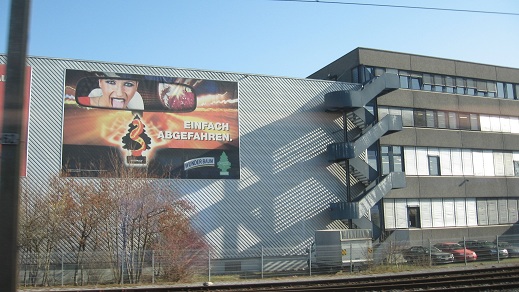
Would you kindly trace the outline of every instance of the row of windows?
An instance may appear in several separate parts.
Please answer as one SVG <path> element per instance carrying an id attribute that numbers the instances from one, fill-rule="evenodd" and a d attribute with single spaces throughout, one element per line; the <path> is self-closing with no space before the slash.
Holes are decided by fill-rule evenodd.
<path id="1" fill-rule="evenodd" d="M 519 176 L 519 151 L 503 152 L 488 150 L 464 149 L 425 147 L 411 147 L 391 146 L 383 145 L 381 148 L 382 174 L 385 175 L 391 172 L 398 172 L 405 171 L 406 175 L 442 176 Z"/>
<path id="2" fill-rule="evenodd" d="M 420 228 L 449 227 L 479 226 L 517 223 L 519 219 L 518 199 L 502 198 L 436 198 L 434 199 L 384 199 L 383 203 L 384 207 L 384 220 L 386 229 L 405 228 L 413 227 Z"/>
<path id="3" fill-rule="evenodd" d="M 389 73 L 398 74 L 400 79 L 400 88 L 448 93 L 488 97 L 494 97 L 508 99 L 519 99 L 519 84 L 508 83 L 468 78 L 456 77 L 444 75 L 415 72 L 386 68 L 370 67 L 362 65 L 352 69 L 352 82 L 365 84 L 374 78 L 381 75 L 386 72 Z"/>
<path id="4" fill-rule="evenodd" d="M 387 107 L 382 106 L 378 108 L 379 120 L 388 114 L 402 116 L 403 126 L 412 127 L 423 127 L 445 129 L 456 129 L 476 131 L 510 133 L 519 134 L 519 117 L 514 117 L 490 115 L 472 113 L 454 112 L 435 110 L 414 109 L 408 108 Z"/>

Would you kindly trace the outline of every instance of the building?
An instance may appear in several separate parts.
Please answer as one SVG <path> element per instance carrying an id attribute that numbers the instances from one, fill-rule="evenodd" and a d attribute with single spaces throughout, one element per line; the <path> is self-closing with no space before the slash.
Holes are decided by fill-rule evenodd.
<path id="1" fill-rule="evenodd" d="M 110 171 L 93 162 L 106 159 L 108 151 L 117 152 L 127 167 L 146 167 L 162 170 L 149 173 L 155 175 L 157 184 L 192 202 L 196 206 L 193 222 L 215 250 L 215 256 L 226 254 L 243 257 L 256 255 L 259 248 L 283 248 L 286 254 L 303 253 L 313 240 L 314 231 L 322 229 L 373 228 L 375 240 L 453 238 L 509 234 L 517 234 L 519 183 L 519 69 L 508 68 L 369 49 L 358 48 L 304 79 L 199 70 L 75 60 L 29 57 L 27 63 L 31 70 L 26 153 L 27 160 L 22 173 L 22 189 L 42 193 L 52 176 L 62 172 L 94 181 L 100 171 Z M 107 109 L 79 97 L 98 97 L 92 87 L 109 78 L 137 80 L 144 109 L 122 110 Z M 130 124 L 144 122 L 147 135 L 141 153 L 127 138 Z M 198 93 L 196 103 L 185 107 L 167 101 L 171 86 L 182 89 L 184 101 L 189 92 Z M 0 64 L 5 64 L 6 56 L 0 56 Z"/>
<path id="2" fill-rule="evenodd" d="M 357 48 L 308 77 L 318 79 L 327 79 L 365 84 L 366 89 L 379 78 L 389 75 L 398 75 L 398 89 L 382 93 L 368 105 L 374 108 L 375 119 L 380 121 L 386 116 L 399 116 L 402 121 L 402 130 L 380 138 L 378 146 L 368 149 L 367 154 L 371 165 L 381 170 L 381 176 L 393 172 L 405 172 L 405 188 L 393 189 L 380 200 L 381 204 L 375 211 L 380 213 L 383 236 L 391 236 L 410 240 L 471 237 L 490 237 L 498 235 L 517 234 L 519 187 L 519 70 L 511 68 L 363 48 Z M 341 94 L 336 93 L 330 99 L 341 98 Z M 350 115 L 353 122 L 359 117 Z M 349 217 L 346 213 L 338 217 Z"/>

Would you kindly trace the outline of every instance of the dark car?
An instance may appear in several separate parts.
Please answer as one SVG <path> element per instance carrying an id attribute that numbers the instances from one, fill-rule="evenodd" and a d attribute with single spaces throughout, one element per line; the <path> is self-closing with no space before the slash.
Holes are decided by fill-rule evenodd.
<path id="1" fill-rule="evenodd" d="M 444 243 L 440 243 L 433 245 L 436 247 L 445 252 L 448 252 L 453 254 L 454 256 L 454 260 L 459 262 L 468 261 L 475 261 L 478 257 L 478 255 L 472 250 L 465 248 L 464 250 L 463 246 L 457 243 L 450 242 L 446 242 Z"/>
<path id="2" fill-rule="evenodd" d="M 500 248 L 503 248 L 507 250 L 508 252 L 508 257 L 512 258 L 513 257 L 519 257 L 519 245 L 515 245 L 511 243 L 502 241 L 498 241 L 500 242 L 498 244 Z"/>
<path id="3" fill-rule="evenodd" d="M 493 243 L 488 241 L 480 240 L 468 240 L 464 242 L 462 241 L 458 243 L 461 245 L 465 244 L 466 248 L 470 249 L 476 252 L 479 260 L 486 260 L 503 259 L 508 257 L 508 253 L 507 249 L 500 247 L 499 248 Z"/>
<path id="4" fill-rule="evenodd" d="M 409 248 L 404 250 L 403 251 L 403 255 L 407 262 L 414 263 L 428 264 L 428 263 L 432 262 L 433 264 L 450 263 L 454 262 L 454 257 L 452 253 L 444 252 L 433 246 L 431 247 L 413 246 Z"/>

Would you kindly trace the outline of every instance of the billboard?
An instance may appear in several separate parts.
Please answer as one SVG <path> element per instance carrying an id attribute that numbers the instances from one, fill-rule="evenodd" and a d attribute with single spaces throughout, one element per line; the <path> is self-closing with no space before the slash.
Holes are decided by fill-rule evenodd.
<path id="1" fill-rule="evenodd" d="M 240 179 L 239 150 L 238 88 L 237 82 L 162 76 L 141 75 L 111 72 L 99 72 L 67 69 L 65 74 L 62 164 L 63 175 L 68 176 L 95 177 L 119 167 L 128 168 L 139 168 L 145 170 L 150 177 L 188 179 Z"/>
<path id="2" fill-rule="evenodd" d="M 26 176 L 27 152 L 28 123 L 29 109 L 30 96 L 31 74 L 31 67 L 26 66 L 25 75 L 25 88 L 24 92 L 23 113 L 20 137 L 19 141 L 20 145 L 20 176 Z M 4 104 L 5 84 L 7 76 L 7 66 L 4 64 L 0 64 L 0 132 L 3 128 Z M 1 150 L 1 143 L 0 145 L 0 152 Z"/>

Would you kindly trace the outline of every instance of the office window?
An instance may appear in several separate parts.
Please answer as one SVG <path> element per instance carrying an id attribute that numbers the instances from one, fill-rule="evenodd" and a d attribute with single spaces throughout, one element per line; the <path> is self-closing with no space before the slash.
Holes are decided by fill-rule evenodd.
<path id="1" fill-rule="evenodd" d="M 421 88 L 421 78 L 415 76 L 411 76 L 410 80 L 410 84 L 412 86 L 409 88 L 416 90 L 420 90 Z"/>
<path id="2" fill-rule="evenodd" d="M 429 127 L 434 128 L 437 126 L 436 121 L 436 115 L 434 111 L 430 110 L 426 110 L 426 126 Z"/>
<path id="3" fill-rule="evenodd" d="M 458 94 L 465 94 L 465 80 L 463 78 L 457 77 L 456 77 L 455 81 L 455 85 L 456 87 L 455 92 Z"/>
<path id="4" fill-rule="evenodd" d="M 496 97 L 497 95 L 496 83 L 488 81 L 487 84 L 487 96 L 492 97 Z"/>
<path id="5" fill-rule="evenodd" d="M 514 176 L 519 176 L 519 161 L 513 161 L 514 169 Z"/>
<path id="6" fill-rule="evenodd" d="M 417 228 L 421 228 L 420 215 L 420 210 L 418 206 L 414 207 L 409 206 L 407 207 L 408 215 L 408 221 L 409 227 Z"/>
<path id="7" fill-rule="evenodd" d="M 409 78 L 408 73 L 404 71 L 400 71 L 399 74 L 400 84 L 400 88 L 409 88 Z"/>
<path id="8" fill-rule="evenodd" d="M 479 119 L 479 115 L 477 114 L 470 114 L 470 129 L 475 131 L 479 131 L 480 130 Z"/>
<path id="9" fill-rule="evenodd" d="M 449 128 L 452 129 L 458 129 L 458 125 L 457 122 L 458 118 L 457 117 L 457 113 L 453 112 L 449 112 L 448 114 Z"/>
<path id="10" fill-rule="evenodd" d="M 470 95 L 476 95 L 476 85 L 474 80 L 472 79 L 466 79 L 466 89 L 465 94 Z"/>
<path id="11" fill-rule="evenodd" d="M 497 82 L 497 97 L 502 98 L 506 97 L 505 96 L 505 90 L 504 83 L 500 82 Z"/>
<path id="12" fill-rule="evenodd" d="M 439 156 L 428 156 L 429 175 L 436 176 L 437 176 L 441 175 L 440 170 L 440 160 Z"/>
<path id="13" fill-rule="evenodd" d="M 458 115 L 459 119 L 458 128 L 464 130 L 470 130 L 471 128 L 470 119 L 469 114 L 463 113 L 459 113 Z"/>
<path id="14" fill-rule="evenodd" d="M 426 121 L 426 117 L 425 110 L 415 109 L 414 112 L 414 123 L 415 127 L 424 127 L 427 125 Z"/>
<path id="15" fill-rule="evenodd" d="M 359 67 L 356 67 L 352 69 L 352 82 L 355 83 L 360 83 L 359 78 Z"/>
<path id="16" fill-rule="evenodd" d="M 403 161 L 403 150 L 401 146 L 381 146 L 382 175 L 386 175 L 392 172 L 404 172 Z"/>
<path id="17" fill-rule="evenodd" d="M 507 83 L 505 89 L 505 98 L 508 99 L 514 99 L 513 84 Z"/>
<path id="18" fill-rule="evenodd" d="M 432 86 L 433 82 L 432 77 L 430 74 L 423 74 L 423 90 L 427 90 L 428 91 L 432 90 Z"/>
<path id="19" fill-rule="evenodd" d="M 404 109 L 406 108 L 402 109 L 402 120 L 403 126 L 410 126 L 410 127 L 414 126 L 413 110 L 411 109 Z"/>
<path id="20" fill-rule="evenodd" d="M 447 128 L 448 126 L 448 122 L 446 113 L 442 111 L 437 111 L 437 122 L 438 128 Z"/>

